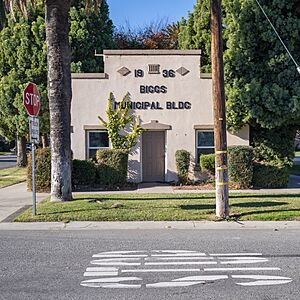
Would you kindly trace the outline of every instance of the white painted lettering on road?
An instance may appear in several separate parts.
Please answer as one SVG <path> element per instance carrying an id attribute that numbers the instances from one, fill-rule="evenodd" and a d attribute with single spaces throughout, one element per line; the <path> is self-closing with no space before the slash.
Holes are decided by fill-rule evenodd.
<path id="1" fill-rule="evenodd" d="M 93 267 L 87 267 L 83 275 L 92 279 L 82 281 L 81 286 L 87 287 L 117 289 L 162 288 L 190 287 L 207 283 L 216 283 L 220 280 L 229 280 L 241 287 L 264 286 L 268 286 L 291 283 L 292 279 L 288 277 L 277 276 L 273 272 L 282 270 L 279 268 L 271 265 L 269 259 L 263 257 L 262 253 L 219 253 L 207 254 L 198 251 L 182 250 L 159 250 L 147 251 L 140 250 L 136 251 L 117 251 L 96 253 L 92 256 L 91 265 L 98 265 Z M 136 277 L 127 277 L 126 274 L 137 274 L 144 278 Z M 261 272 L 263 271 L 265 275 L 253 274 L 252 272 Z M 250 272 L 250 275 L 238 274 L 238 272 Z M 231 264 L 238 264 L 238 267 L 230 267 Z M 214 272 L 214 275 L 207 275 L 207 272 Z M 163 280 L 159 281 L 160 275 L 161 274 Z M 208 265 L 214 265 L 214 267 L 205 267 Z M 248 266 L 252 264 L 256 264 L 254 267 Z M 267 271 L 273 273 L 265 274 Z"/>

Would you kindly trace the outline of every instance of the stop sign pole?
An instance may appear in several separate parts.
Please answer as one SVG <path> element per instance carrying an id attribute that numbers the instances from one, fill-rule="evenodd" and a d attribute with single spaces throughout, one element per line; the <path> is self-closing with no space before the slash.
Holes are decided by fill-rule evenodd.
<path id="1" fill-rule="evenodd" d="M 31 82 L 30 81 L 25 88 L 23 93 L 23 97 L 24 105 L 26 109 L 29 116 L 29 130 L 30 140 L 32 151 L 32 204 L 33 202 L 32 209 L 32 213 L 34 217 L 36 214 L 36 197 L 35 174 L 35 144 L 39 144 L 39 121 L 38 116 L 40 109 L 40 96 L 37 85 Z"/>

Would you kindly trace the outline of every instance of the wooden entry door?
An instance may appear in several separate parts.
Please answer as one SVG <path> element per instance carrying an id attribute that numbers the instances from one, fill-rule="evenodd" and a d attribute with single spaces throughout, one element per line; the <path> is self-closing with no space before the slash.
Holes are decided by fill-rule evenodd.
<path id="1" fill-rule="evenodd" d="M 165 131 L 145 131 L 142 136 L 142 158 L 143 182 L 165 182 Z"/>

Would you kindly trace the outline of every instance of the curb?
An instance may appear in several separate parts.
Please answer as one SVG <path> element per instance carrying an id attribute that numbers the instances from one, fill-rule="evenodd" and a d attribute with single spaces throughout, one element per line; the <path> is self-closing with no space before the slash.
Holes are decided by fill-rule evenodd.
<path id="1" fill-rule="evenodd" d="M 222 221 L 220 222 L 202 221 L 144 221 L 142 222 L 72 222 L 68 223 L 58 222 L 48 222 L 26 223 L 0 223 L 0 230 L 25 230 L 44 231 L 42 230 L 59 231 L 68 230 L 72 231 L 81 230 L 173 230 L 248 230 L 270 230 L 274 231 L 283 230 L 300 230 L 300 221 L 255 221 L 233 222 Z"/>

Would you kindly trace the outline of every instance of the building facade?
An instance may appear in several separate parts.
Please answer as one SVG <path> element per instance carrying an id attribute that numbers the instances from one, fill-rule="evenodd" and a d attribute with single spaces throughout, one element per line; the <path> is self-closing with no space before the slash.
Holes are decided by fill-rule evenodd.
<path id="1" fill-rule="evenodd" d="M 200 50 L 108 50 L 103 53 L 105 72 L 100 74 L 72 74 L 72 85 L 73 93 L 71 115 L 72 134 L 71 138 L 74 158 L 81 159 L 93 158 L 97 150 L 111 147 L 106 130 L 100 123 L 98 116 L 106 119 L 105 112 L 109 95 L 112 91 L 118 103 L 127 92 L 131 94 L 132 107 L 131 112 L 140 118 L 141 125 L 145 130 L 129 157 L 129 180 L 135 182 L 168 182 L 177 180 L 175 154 L 177 150 L 183 149 L 190 152 L 192 161 L 191 176 L 197 179 L 199 158 L 201 154 L 213 153 L 214 149 L 213 136 L 213 118 L 211 76 L 200 72 L 200 64 L 201 54 Z M 233 134 L 228 133 L 228 145 L 249 145 L 249 128 L 245 127 L 240 131 Z"/>

